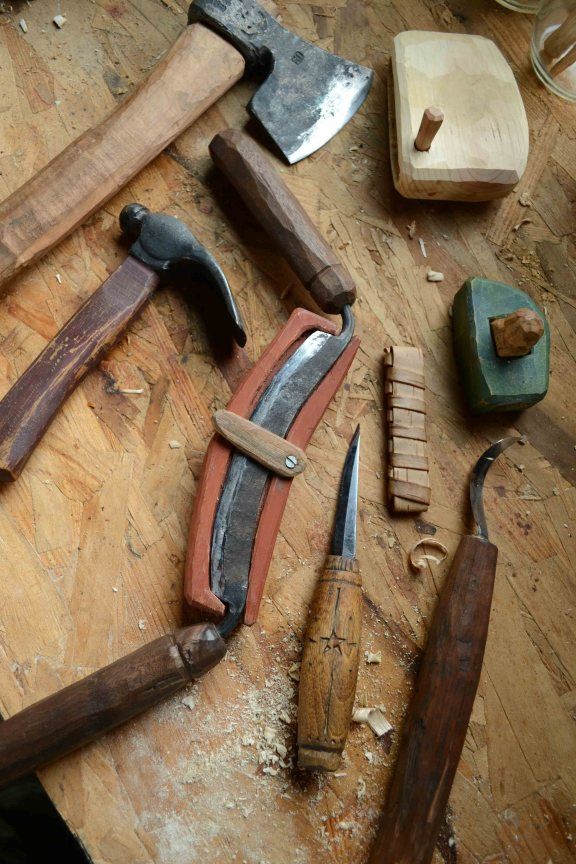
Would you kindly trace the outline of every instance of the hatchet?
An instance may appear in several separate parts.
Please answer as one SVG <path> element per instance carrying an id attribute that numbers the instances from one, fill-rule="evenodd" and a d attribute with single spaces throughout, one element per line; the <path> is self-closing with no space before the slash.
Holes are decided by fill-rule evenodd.
<path id="1" fill-rule="evenodd" d="M 83 134 L 0 206 L 0 281 L 4 281 L 47 252 L 99 208 L 241 78 L 246 71 L 263 79 L 248 107 L 290 164 L 318 150 L 344 126 L 364 101 L 372 81 L 372 71 L 320 49 L 280 26 L 255 0 L 198 0 L 190 6 L 188 26 L 141 87 L 100 125 Z"/>

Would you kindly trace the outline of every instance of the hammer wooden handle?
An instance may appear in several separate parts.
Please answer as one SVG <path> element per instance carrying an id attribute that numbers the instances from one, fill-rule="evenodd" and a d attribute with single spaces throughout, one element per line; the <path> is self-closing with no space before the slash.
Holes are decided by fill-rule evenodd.
<path id="1" fill-rule="evenodd" d="M 70 319 L 17 381 L 0 402 L 0 481 L 12 481 L 16 479 L 59 408 L 84 376 L 120 338 L 129 321 L 133 319 L 159 284 L 159 276 L 132 257 L 128 257 L 118 270 L 95 291 L 74 316 Z"/>
<path id="2" fill-rule="evenodd" d="M 315 593 L 304 643 L 300 675 L 298 714 L 298 764 L 300 768 L 334 771 L 338 768 L 347 738 L 352 715 L 358 672 L 360 645 L 362 601 L 361 580 L 356 559 L 329 556 Z"/>
<path id="3" fill-rule="evenodd" d="M 461 755 L 479 681 L 487 636 L 497 557 L 497 547 L 478 537 L 466 536 L 461 541 L 441 594 L 431 627 L 414 694 L 403 729 L 397 761 L 380 830 L 369 860 L 370 864 L 430 864 L 455 774 Z"/>
<path id="4" fill-rule="evenodd" d="M 71 232 L 121 188 L 238 80 L 243 75 L 244 61 L 240 53 L 229 43 L 199 23 L 187 27 L 170 50 L 138 90 L 99 126 L 88 131 L 70 145 L 41 171 L 8 198 L 0 207 L 0 281 L 5 281 L 20 269 L 39 258 Z"/>
<path id="5" fill-rule="evenodd" d="M 339 313 L 345 305 L 353 303 L 356 298 L 356 289 L 354 281 L 298 201 L 286 185 L 270 160 L 250 138 L 240 131 L 230 129 L 215 136 L 210 145 L 210 152 L 215 163 L 224 173 L 236 188 L 249 208 L 270 235 L 292 268 L 324 312 Z"/>
<path id="6" fill-rule="evenodd" d="M 0 787 L 88 743 L 171 695 L 215 666 L 225 654 L 226 646 L 213 624 L 201 624 L 182 629 L 158 639 L 91 675 L 36 703 L 16 714 L 0 725 Z"/>

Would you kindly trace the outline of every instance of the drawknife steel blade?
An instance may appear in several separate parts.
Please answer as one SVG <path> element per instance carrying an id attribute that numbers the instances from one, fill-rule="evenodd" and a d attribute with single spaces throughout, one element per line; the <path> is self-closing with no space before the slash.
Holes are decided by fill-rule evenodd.
<path id="1" fill-rule="evenodd" d="M 356 534 L 360 440 L 360 426 L 358 426 L 350 443 L 343 469 L 340 484 L 335 524 L 330 554 L 351 559 L 356 558 Z"/>
<path id="2" fill-rule="evenodd" d="M 235 452 L 230 462 L 214 522 L 211 546 L 210 575 L 211 590 L 227 606 L 227 614 L 218 628 L 223 637 L 232 631 L 242 616 L 246 600 L 253 548 L 260 512 L 270 473 L 266 468 L 244 455 Z M 337 336 L 321 331 L 313 331 L 287 360 L 270 381 L 250 417 L 253 422 L 285 438 L 302 407 L 341 355 L 351 340 L 354 330 L 354 318 L 348 306 L 342 311 L 343 327 Z"/>

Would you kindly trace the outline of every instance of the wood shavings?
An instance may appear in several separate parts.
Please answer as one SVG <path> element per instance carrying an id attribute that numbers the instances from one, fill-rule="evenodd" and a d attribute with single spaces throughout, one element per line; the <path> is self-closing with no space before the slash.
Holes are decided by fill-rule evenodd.
<path id="1" fill-rule="evenodd" d="M 189 694 L 181 700 L 181 704 L 186 707 L 190 710 L 194 709 L 196 705 L 196 698 L 194 694 Z"/>
<path id="2" fill-rule="evenodd" d="M 59 14 L 55 16 L 54 16 L 52 20 L 54 24 L 58 29 L 62 29 L 65 25 L 67 20 L 65 16 Z"/>
<path id="3" fill-rule="evenodd" d="M 288 672 L 288 676 L 294 681 L 299 682 L 300 678 L 300 663 L 293 663 L 291 667 L 289 668 Z"/>
<path id="4" fill-rule="evenodd" d="M 444 275 L 442 272 L 429 269 L 426 277 L 428 282 L 440 282 L 444 281 Z"/>
<path id="5" fill-rule="evenodd" d="M 119 393 L 123 395 L 140 395 L 144 393 L 144 389 L 142 388 L 138 388 L 136 389 L 122 389 L 118 390 Z"/>
<path id="6" fill-rule="evenodd" d="M 365 651 L 365 658 L 366 664 L 370 665 L 375 664 L 373 665 L 380 664 L 382 660 L 382 651 L 375 652 Z"/>
<path id="7" fill-rule="evenodd" d="M 523 225 L 527 224 L 532 224 L 533 220 L 528 218 L 524 218 L 511 229 L 515 232 L 517 232 Z"/>
<path id="8" fill-rule="evenodd" d="M 27 33 L 28 31 L 28 27 L 26 22 L 25 19 L 20 19 L 19 24 L 20 28 L 22 32 Z"/>
<path id="9" fill-rule="evenodd" d="M 529 193 L 525 192 L 523 192 L 520 197 L 519 200 L 519 204 L 524 207 L 532 207 L 532 202 L 529 196 Z"/>
<path id="10" fill-rule="evenodd" d="M 169 443 L 169 447 L 172 449 L 179 449 L 183 446 L 182 445 L 179 441 L 175 440 L 171 440 Z"/>
<path id="11" fill-rule="evenodd" d="M 416 230 L 416 220 L 413 220 L 410 224 L 405 227 L 407 227 L 408 235 L 410 239 L 414 239 Z"/>
<path id="12" fill-rule="evenodd" d="M 427 258 L 427 252 L 425 242 L 422 238 L 418 238 L 418 240 L 422 254 L 424 258 Z"/>
<path id="13" fill-rule="evenodd" d="M 62 278 L 60 274 L 56 272 L 55 277 L 59 284 L 62 284 Z"/>
<path id="14" fill-rule="evenodd" d="M 429 561 L 439 565 L 448 557 L 448 550 L 446 546 L 439 541 L 432 538 L 424 538 L 414 544 L 409 553 L 409 562 L 412 568 L 417 571 L 421 571 L 425 570 Z M 442 553 L 441 557 L 431 554 L 422 553 L 420 550 L 428 547 L 435 549 Z"/>
<path id="15" fill-rule="evenodd" d="M 376 737 L 380 738 L 392 731 L 393 727 L 388 721 L 380 708 L 360 708 L 355 710 L 352 717 L 352 721 L 359 724 L 368 725 Z"/>
<path id="16" fill-rule="evenodd" d="M 375 763 L 374 762 L 374 754 L 370 751 L 365 749 L 364 754 L 366 760 L 371 764 Z"/>
<path id="17" fill-rule="evenodd" d="M 147 623 L 145 619 L 140 619 L 138 622 L 138 627 L 140 631 L 144 631 L 147 627 Z"/>

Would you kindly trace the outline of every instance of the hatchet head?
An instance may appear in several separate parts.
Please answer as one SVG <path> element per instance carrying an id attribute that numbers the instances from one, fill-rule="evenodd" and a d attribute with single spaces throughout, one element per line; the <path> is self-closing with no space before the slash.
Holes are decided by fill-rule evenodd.
<path id="1" fill-rule="evenodd" d="M 247 108 L 260 122 L 291 165 L 315 152 L 336 134 L 356 112 L 366 98 L 373 76 L 372 70 L 345 60 L 307 42 L 283 27 L 254 0 L 196 0 L 189 9 L 189 23 L 198 21 L 216 30 L 235 46 L 244 56 L 248 70 L 265 78 Z"/>

